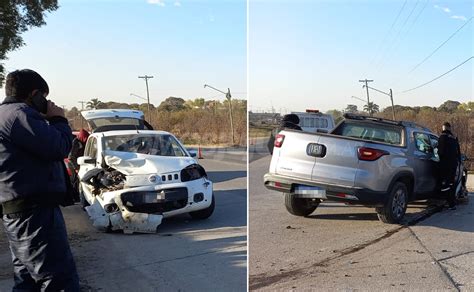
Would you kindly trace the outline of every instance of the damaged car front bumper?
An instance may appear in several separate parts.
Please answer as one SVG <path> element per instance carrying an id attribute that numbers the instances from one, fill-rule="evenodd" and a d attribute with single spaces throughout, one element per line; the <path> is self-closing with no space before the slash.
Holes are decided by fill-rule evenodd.
<path id="1" fill-rule="evenodd" d="M 136 232 L 145 233 L 155 233 L 163 218 L 175 215 L 187 213 L 200 210 L 207 208 L 211 205 L 213 193 L 213 186 L 211 181 L 204 177 L 184 183 L 180 182 L 127 188 L 113 191 L 106 191 L 96 197 L 93 203 L 89 206 L 85 208 L 93 223 L 93 226 L 103 231 L 118 230 L 122 230 L 128 234 Z"/>

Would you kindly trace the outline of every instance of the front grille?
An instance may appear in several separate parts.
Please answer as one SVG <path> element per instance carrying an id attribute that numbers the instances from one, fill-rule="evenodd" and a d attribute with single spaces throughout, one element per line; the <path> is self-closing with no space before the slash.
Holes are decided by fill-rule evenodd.
<path id="1" fill-rule="evenodd" d="M 188 193 L 187 188 L 183 187 L 181 188 L 174 188 L 157 191 L 149 191 L 131 192 L 123 193 L 121 196 L 122 202 L 126 209 L 131 212 L 144 213 L 156 213 L 160 214 L 164 212 L 180 209 L 186 206 L 188 202 Z"/>

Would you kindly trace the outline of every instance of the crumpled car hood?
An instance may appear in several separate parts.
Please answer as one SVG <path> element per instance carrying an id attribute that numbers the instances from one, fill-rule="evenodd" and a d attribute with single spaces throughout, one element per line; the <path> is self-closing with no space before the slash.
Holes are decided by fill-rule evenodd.
<path id="1" fill-rule="evenodd" d="M 108 150 L 104 152 L 105 161 L 107 165 L 127 175 L 147 174 L 156 173 L 163 173 L 179 171 L 188 166 L 197 162 L 191 157 L 181 157 L 159 156 L 136 153 L 113 151 Z"/>

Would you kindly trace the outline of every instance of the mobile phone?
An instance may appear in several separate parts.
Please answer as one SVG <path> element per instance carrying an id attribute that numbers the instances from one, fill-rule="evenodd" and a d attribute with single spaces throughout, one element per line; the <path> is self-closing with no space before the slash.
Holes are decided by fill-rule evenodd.
<path id="1" fill-rule="evenodd" d="M 32 97 L 32 101 L 33 107 L 39 111 L 41 113 L 46 114 L 47 112 L 47 100 L 44 96 L 44 93 L 40 91 L 37 91 L 35 95 Z"/>

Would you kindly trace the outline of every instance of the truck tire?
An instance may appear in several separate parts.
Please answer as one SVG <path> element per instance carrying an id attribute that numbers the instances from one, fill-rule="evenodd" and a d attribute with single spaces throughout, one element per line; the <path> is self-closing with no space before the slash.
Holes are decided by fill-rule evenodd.
<path id="1" fill-rule="evenodd" d="M 209 218 L 212 214 L 215 208 L 215 199 L 213 194 L 211 204 L 210 206 L 204 209 L 192 212 L 189 213 L 189 214 L 193 219 L 197 219 L 201 220 Z"/>
<path id="2" fill-rule="evenodd" d="M 307 216 L 311 214 L 318 206 L 320 202 L 320 200 L 316 200 L 304 198 L 296 198 L 294 194 L 288 193 L 284 193 L 285 199 L 285 206 L 288 212 L 296 216 Z"/>
<path id="3" fill-rule="evenodd" d="M 377 214 L 380 221 L 391 224 L 398 224 L 405 214 L 407 208 L 408 196 L 408 191 L 407 187 L 404 183 L 400 182 L 396 182 L 392 188 L 387 202 L 386 202 L 385 206 L 376 209 Z"/>

